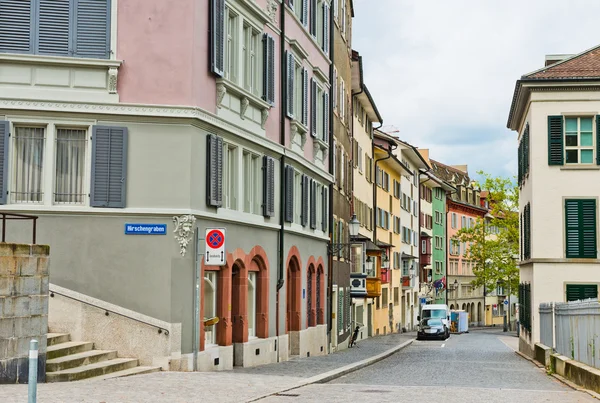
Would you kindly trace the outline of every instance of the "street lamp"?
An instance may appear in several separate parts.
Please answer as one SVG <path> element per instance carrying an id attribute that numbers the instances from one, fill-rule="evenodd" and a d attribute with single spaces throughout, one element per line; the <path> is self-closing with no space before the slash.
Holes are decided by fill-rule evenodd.
<path id="1" fill-rule="evenodd" d="M 458 288 L 459 284 L 457 279 L 455 279 L 453 285 L 454 283 L 454 288 L 455 300 L 456 310 L 458 310 Z"/>
<path id="2" fill-rule="evenodd" d="M 357 218 L 356 214 L 353 214 L 351 219 L 348 224 L 349 234 L 351 239 L 357 236 L 359 231 L 360 223 Z M 332 256 L 338 253 L 346 247 L 355 244 L 351 242 L 349 243 L 338 243 L 329 245 L 329 252 Z"/>

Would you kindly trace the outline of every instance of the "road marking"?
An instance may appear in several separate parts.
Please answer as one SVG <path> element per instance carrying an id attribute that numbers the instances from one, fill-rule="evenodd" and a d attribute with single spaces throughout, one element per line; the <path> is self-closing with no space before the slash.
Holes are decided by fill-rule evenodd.
<path id="1" fill-rule="evenodd" d="M 441 346 L 441 348 L 444 348 L 445 347 L 445 343 L 444 342 Z"/>

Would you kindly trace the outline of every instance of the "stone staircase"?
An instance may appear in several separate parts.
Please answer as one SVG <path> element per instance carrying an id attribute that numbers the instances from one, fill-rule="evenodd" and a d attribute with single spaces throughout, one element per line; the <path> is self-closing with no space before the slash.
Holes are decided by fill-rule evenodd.
<path id="1" fill-rule="evenodd" d="M 92 342 L 80 342 L 70 341 L 70 333 L 50 333 L 47 335 L 46 378 L 47 382 L 60 382 L 80 380 L 89 378 L 98 379 L 104 379 L 156 372 L 160 371 L 161 367 L 139 366 L 138 359 L 118 357 L 117 351 L 111 350 L 95 350 Z"/>

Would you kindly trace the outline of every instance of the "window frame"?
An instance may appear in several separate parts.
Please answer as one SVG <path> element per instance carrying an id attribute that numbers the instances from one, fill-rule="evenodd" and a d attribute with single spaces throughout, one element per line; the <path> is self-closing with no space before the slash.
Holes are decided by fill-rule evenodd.
<path id="1" fill-rule="evenodd" d="M 565 116 L 564 119 L 563 140 L 564 160 L 564 164 L 572 166 L 577 165 L 587 166 L 596 164 L 597 153 L 596 146 L 597 148 L 596 139 L 596 119 L 591 115 L 581 115 L 577 116 Z M 581 135 L 582 137 L 581 123 L 582 119 L 589 119 L 591 122 L 591 127 L 589 133 L 587 130 L 585 133 L 590 135 L 592 140 L 592 145 L 581 146 Z M 572 131 L 567 131 L 567 122 L 571 119 L 577 119 L 577 130 L 575 134 L 577 138 L 577 146 L 571 146 L 567 145 L 567 140 L 568 136 L 573 136 Z M 592 157 L 590 162 L 582 162 L 582 151 L 592 151 Z M 577 151 L 578 162 L 568 162 L 568 151 Z"/>

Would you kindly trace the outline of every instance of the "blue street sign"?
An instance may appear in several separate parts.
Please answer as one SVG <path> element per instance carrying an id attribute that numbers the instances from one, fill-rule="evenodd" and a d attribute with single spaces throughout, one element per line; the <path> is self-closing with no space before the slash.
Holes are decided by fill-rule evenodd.
<path id="1" fill-rule="evenodd" d="M 167 229 L 167 224 L 149 224 L 125 223 L 125 235 L 166 235 Z"/>
<path id="2" fill-rule="evenodd" d="M 509 303 L 507 299 L 505 299 L 503 303 L 505 304 L 503 305 L 508 305 Z"/>
<path id="3" fill-rule="evenodd" d="M 420 299 L 420 303 L 421 305 L 425 305 L 426 303 L 426 297 L 421 297 Z"/>

